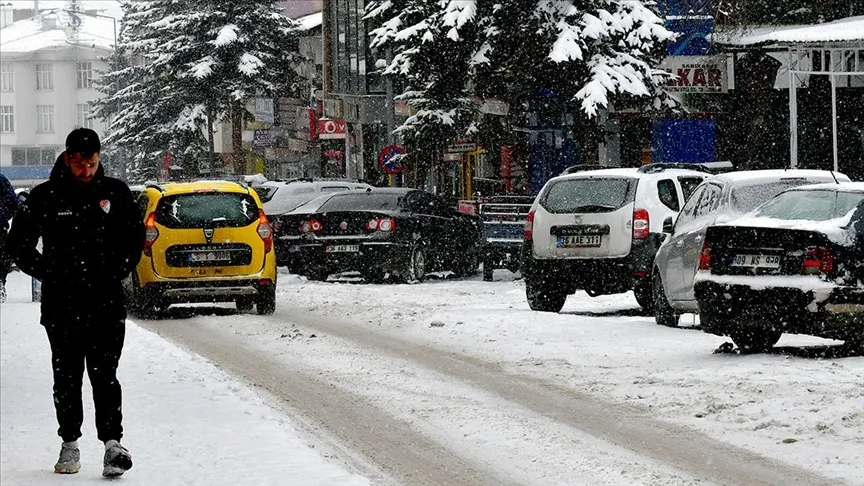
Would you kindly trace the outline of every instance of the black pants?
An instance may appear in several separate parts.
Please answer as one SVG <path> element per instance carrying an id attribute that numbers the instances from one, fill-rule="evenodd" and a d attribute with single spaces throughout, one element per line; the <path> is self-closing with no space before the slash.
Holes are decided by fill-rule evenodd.
<path id="1" fill-rule="evenodd" d="M 58 434 L 65 442 L 74 441 L 81 437 L 81 428 L 83 421 L 82 386 L 85 363 L 93 392 L 97 433 L 99 441 L 120 440 L 122 436 L 122 392 L 116 373 L 125 337 L 125 320 L 102 321 L 91 320 L 45 326 L 51 347 L 54 384 L 53 393 L 56 414 L 59 425 Z"/>

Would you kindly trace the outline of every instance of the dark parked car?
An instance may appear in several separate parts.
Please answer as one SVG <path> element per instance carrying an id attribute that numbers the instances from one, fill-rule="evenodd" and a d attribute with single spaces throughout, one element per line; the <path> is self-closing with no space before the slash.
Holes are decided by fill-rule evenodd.
<path id="1" fill-rule="evenodd" d="M 522 246 L 524 239 L 524 227 L 534 199 L 530 196 L 497 196 L 483 199 L 479 203 L 479 212 L 483 227 L 484 243 L 482 250 L 483 276 L 485 281 L 492 281 L 494 269 L 505 268 L 515 273 L 520 267 Z"/>
<path id="2" fill-rule="evenodd" d="M 458 277 L 475 274 L 479 265 L 479 252 L 481 240 L 479 218 L 461 213 L 437 196 L 421 190 L 398 188 L 384 188 L 334 194 L 304 219 L 300 225 L 302 236 L 299 250 L 303 265 L 300 273 L 314 280 L 325 280 L 329 275 L 358 270 L 369 282 L 381 282 L 389 275 L 403 281 L 413 282 L 423 280 L 427 273 L 435 271 L 453 271 Z"/>
<path id="3" fill-rule="evenodd" d="M 300 273 L 304 264 L 300 251 L 300 244 L 304 241 L 306 233 L 302 232 L 303 223 L 310 218 L 309 214 L 314 214 L 320 206 L 338 193 L 329 193 L 318 197 L 304 203 L 292 210 L 280 215 L 274 216 L 270 220 L 274 230 L 274 241 L 277 258 L 277 265 L 286 267 L 290 273 Z"/>
<path id="4" fill-rule="evenodd" d="M 842 183 L 801 187 L 783 192 L 750 215 L 729 223 L 708 228 L 699 259 L 699 271 L 696 277 L 695 292 L 700 309 L 702 326 L 706 332 L 730 336 L 742 352 L 760 352 L 772 347 L 784 332 L 807 334 L 846 341 L 848 346 L 861 350 L 864 345 L 864 243 L 864 183 Z"/>

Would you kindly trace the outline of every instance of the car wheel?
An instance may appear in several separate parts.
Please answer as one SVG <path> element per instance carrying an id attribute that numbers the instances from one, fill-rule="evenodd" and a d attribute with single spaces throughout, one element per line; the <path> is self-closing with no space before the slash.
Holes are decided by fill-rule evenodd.
<path id="1" fill-rule="evenodd" d="M 487 282 L 493 281 L 494 273 L 495 268 L 491 262 L 487 261 L 483 263 L 483 280 Z"/>
<path id="2" fill-rule="evenodd" d="M 533 279 L 526 279 L 526 296 L 530 309 L 534 311 L 556 313 L 560 312 L 566 301 L 567 295 L 559 290 L 546 283 L 541 281 L 537 281 Z"/>
<path id="3" fill-rule="evenodd" d="M 243 312 L 250 312 L 255 304 L 253 297 L 241 297 L 236 300 L 236 306 L 238 311 Z"/>
<path id="4" fill-rule="evenodd" d="M 782 330 L 754 327 L 752 328 L 738 328 L 729 332 L 729 336 L 742 354 L 748 354 L 764 352 L 772 348 L 779 340 L 782 335 Z"/>
<path id="5" fill-rule="evenodd" d="M 655 272 L 652 281 L 655 320 L 657 324 L 669 327 L 677 327 L 680 315 L 676 310 L 671 307 L 666 296 L 664 286 L 661 278 L 659 272 Z"/>
<path id="6" fill-rule="evenodd" d="M 405 268 L 402 273 L 403 280 L 407 283 L 421 282 L 425 279 L 426 273 L 426 252 L 421 246 L 415 246 L 412 250 L 407 261 L 406 260 Z"/>
<path id="7" fill-rule="evenodd" d="M 480 263 L 476 248 L 472 248 L 467 255 L 465 255 L 458 259 L 454 268 L 453 271 L 456 276 L 462 278 L 475 276 L 478 270 Z"/>
<path id="8" fill-rule="evenodd" d="M 653 311 L 654 307 L 654 301 L 652 281 L 647 278 L 640 278 L 636 283 L 633 291 L 638 304 L 646 311 Z"/>
<path id="9" fill-rule="evenodd" d="M 259 292 L 256 304 L 256 310 L 258 315 L 271 315 L 275 312 L 276 306 L 276 300 L 275 289 L 264 289 Z"/>
<path id="10" fill-rule="evenodd" d="M 307 278 L 312 281 L 318 281 L 322 282 L 326 281 L 329 277 L 329 275 L 326 271 L 322 270 L 312 270 L 307 273 Z"/>

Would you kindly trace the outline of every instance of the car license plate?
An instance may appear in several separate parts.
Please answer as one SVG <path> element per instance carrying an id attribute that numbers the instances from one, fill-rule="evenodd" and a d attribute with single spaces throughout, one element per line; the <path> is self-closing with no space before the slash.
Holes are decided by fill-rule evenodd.
<path id="1" fill-rule="evenodd" d="M 557 236 L 557 246 L 560 248 L 600 247 L 601 246 L 602 236 L 600 235 L 576 235 L 572 236 Z"/>
<path id="2" fill-rule="evenodd" d="M 210 252 L 200 252 L 190 253 L 189 256 L 190 262 L 200 263 L 205 262 L 221 262 L 230 261 L 231 257 L 229 252 L 225 251 L 214 251 Z"/>
<path id="3" fill-rule="evenodd" d="M 731 266 L 736 267 L 764 268 L 773 269 L 779 269 L 781 260 L 781 256 L 777 255 L 749 254 L 737 254 L 732 257 Z"/>
<path id="4" fill-rule="evenodd" d="M 359 245 L 334 245 L 326 247 L 326 253 L 342 253 L 359 252 Z"/>

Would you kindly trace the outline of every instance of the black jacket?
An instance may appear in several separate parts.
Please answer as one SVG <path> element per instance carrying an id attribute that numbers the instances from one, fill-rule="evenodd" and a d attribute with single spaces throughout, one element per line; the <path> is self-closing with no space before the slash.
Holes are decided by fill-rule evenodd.
<path id="1" fill-rule="evenodd" d="M 94 319 L 124 319 L 126 315 L 122 283 L 139 262 L 144 243 L 144 226 L 129 188 L 122 181 L 105 176 L 101 165 L 95 177 L 88 183 L 77 182 L 60 154 L 48 181 L 34 188 L 14 220 L 9 237 L 9 250 L 21 270 L 42 282 L 42 323 L 48 325 Z M 43 240 L 41 253 L 36 249 L 40 236 Z"/>

